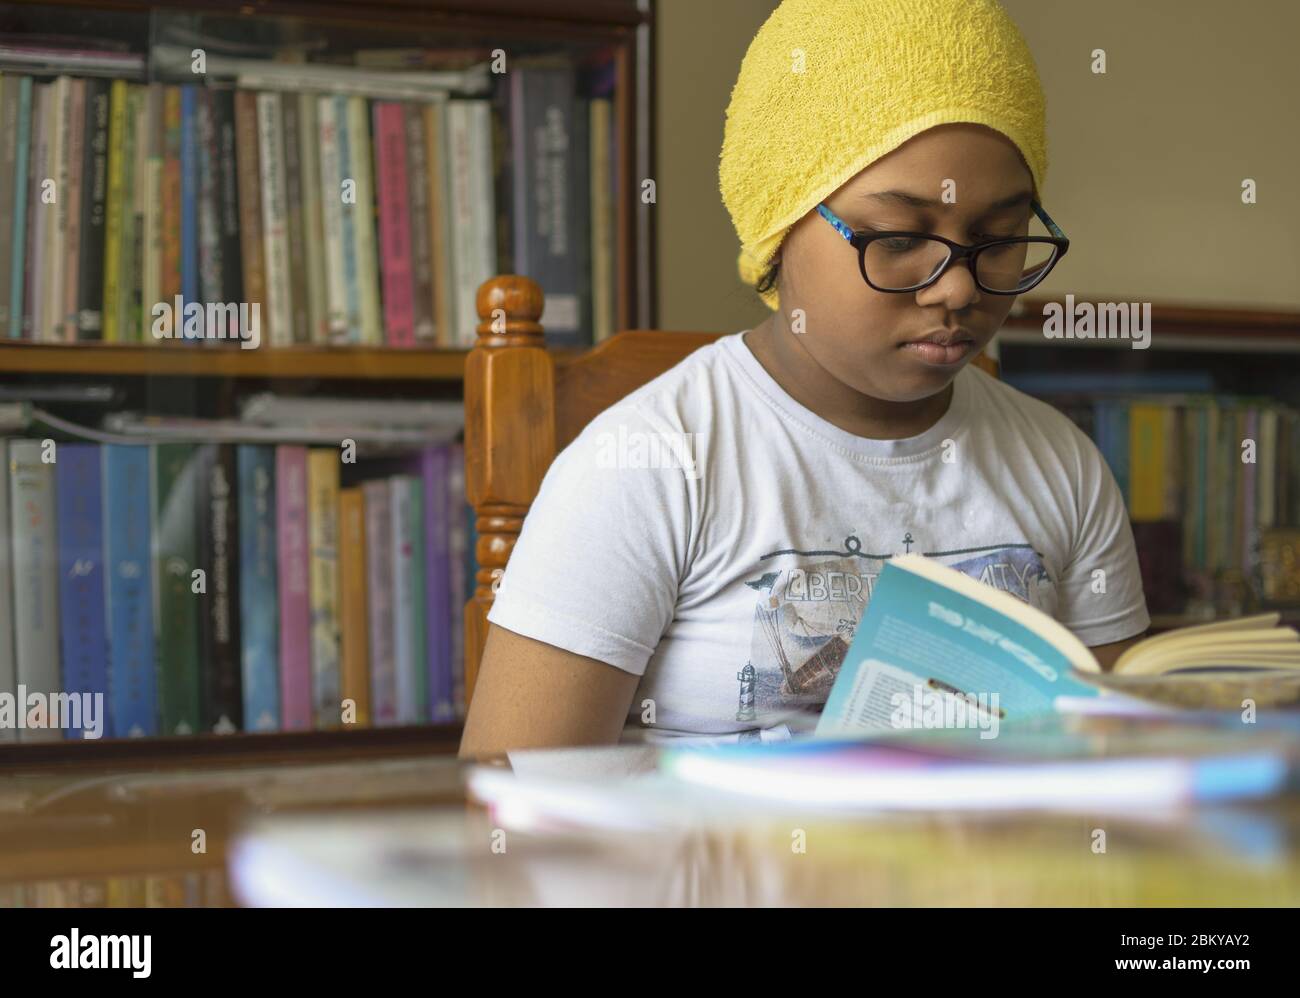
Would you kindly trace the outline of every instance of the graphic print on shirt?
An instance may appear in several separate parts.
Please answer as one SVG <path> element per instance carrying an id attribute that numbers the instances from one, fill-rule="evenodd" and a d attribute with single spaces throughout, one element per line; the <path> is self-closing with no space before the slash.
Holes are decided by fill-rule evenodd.
<path id="1" fill-rule="evenodd" d="M 810 709 L 824 705 L 884 564 L 895 554 L 862 552 L 859 537 L 849 535 L 842 551 L 784 549 L 762 554 L 759 574 L 744 583 L 757 593 L 749 659 L 737 672 L 738 690 L 737 721 L 756 721 L 761 714 L 792 709 Z M 1007 543 L 955 550 L 920 552 L 981 582 L 1004 591 L 1040 609 L 1045 609 L 1048 590 L 1054 586 L 1040 554 L 1027 543 Z M 913 550 L 916 543 L 909 532 L 902 537 L 903 554 Z"/>

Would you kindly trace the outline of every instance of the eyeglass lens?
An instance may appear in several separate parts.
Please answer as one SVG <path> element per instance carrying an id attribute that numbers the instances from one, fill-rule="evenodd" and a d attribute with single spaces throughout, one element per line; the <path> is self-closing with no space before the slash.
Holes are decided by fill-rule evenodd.
<path id="1" fill-rule="evenodd" d="M 943 243 L 927 238 L 899 236 L 875 239 L 866 246 L 863 263 L 869 283 L 886 290 L 910 289 L 925 283 L 942 267 L 949 257 L 949 248 Z M 1017 291 L 1030 287 L 1038 281 L 1055 256 L 1056 248 L 1052 243 L 1010 243 L 992 245 L 976 255 L 976 273 L 980 284 L 994 291 Z"/>

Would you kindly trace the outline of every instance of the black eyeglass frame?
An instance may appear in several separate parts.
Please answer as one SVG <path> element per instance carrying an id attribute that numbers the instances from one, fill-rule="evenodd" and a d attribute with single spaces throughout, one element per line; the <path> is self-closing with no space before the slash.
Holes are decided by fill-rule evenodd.
<path id="1" fill-rule="evenodd" d="M 885 293 L 914 293 L 935 284 L 955 262 L 965 260 L 974 282 L 980 290 L 990 294 L 1013 296 L 1023 294 L 1041 283 L 1068 251 L 1070 240 L 1036 200 L 1032 198 L 1030 207 L 1053 235 L 1000 238 L 972 245 L 963 245 L 932 233 L 907 231 L 863 232 L 854 231 L 833 212 L 824 202 L 817 205 L 817 210 L 858 252 L 859 268 L 864 281 L 875 290 Z M 921 238 L 939 242 L 948 247 L 949 256 L 925 282 L 906 288 L 882 288 L 873 283 L 867 274 L 865 260 L 867 245 L 878 239 L 900 237 Z M 1056 249 L 1037 278 L 1028 286 L 1011 291 L 988 288 L 980 281 L 975 263 L 979 253 L 992 247 L 1011 244 L 1025 245 L 1031 243 L 1049 243 Z"/>

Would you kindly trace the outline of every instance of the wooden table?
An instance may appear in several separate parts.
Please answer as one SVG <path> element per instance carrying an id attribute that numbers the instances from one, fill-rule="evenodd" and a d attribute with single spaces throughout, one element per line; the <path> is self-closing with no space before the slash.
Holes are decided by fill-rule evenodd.
<path id="1" fill-rule="evenodd" d="M 466 804 L 464 765 L 445 755 L 413 754 L 386 758 L 309 763 L 267 760 L 127 768 L 76 766 L 6 772 L 0 779 L 0 906 L 228 905 L 235 902 L 228 873 L 233 843 L 254 843 L 274 870 L 295 869 L 316 894 L 292 886 L 280 902 L 383 904 L 1010 905 L 1300 905 L 1300 803 L 1294 796 L 1251 808 L 1197 810 L 1170 822 L 1082 815 L 940 813 L 837 821 L 773 812 L 733 827 L 543 835 L 502 828 L 481 807 Z M 250 900 L 274 902 L 283 882 Z M 592 756 L 579 752 L 566 758 L 583 762 Z"/>

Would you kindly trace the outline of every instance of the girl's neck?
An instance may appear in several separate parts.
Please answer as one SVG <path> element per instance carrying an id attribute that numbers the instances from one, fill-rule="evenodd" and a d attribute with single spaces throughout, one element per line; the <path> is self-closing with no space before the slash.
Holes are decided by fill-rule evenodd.
<path id="1" fill-rule="evenodd" d="M 846 432 L 871 439 L 901 439 L 919 435 L 934 425 L 947 411 L 953 391 L 951 384 L 934 396 L 910 402 L 897 402 L 879 399 L 860 393 L 837 379 L 800 346 L 795 336 L 778 324 L 779 315 L 775 314 L 745 334 L 743 342 L 766 371 L 789 396 L 809 410 Z"/>

